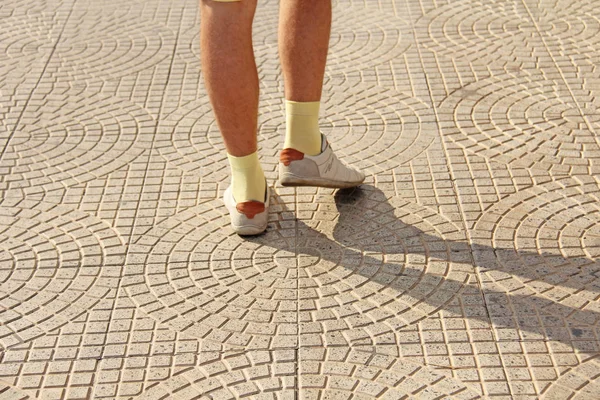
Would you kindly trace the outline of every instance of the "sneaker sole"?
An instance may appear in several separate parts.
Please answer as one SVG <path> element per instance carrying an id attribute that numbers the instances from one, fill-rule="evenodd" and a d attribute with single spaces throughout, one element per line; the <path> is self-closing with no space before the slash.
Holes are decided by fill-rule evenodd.
<path id="1" fill-rule="evenodd" d="M 236 234 L 243 236 L 250 236 L 257 235 L 261 234 L 265 232 L 268 224 L 263 227 L 258 227 L 250 225 L 244 226 L 236 226 L 232 224 L 231 225 L 234 230 Z"/>
<path id="2" fill-rule="evenodd" d="M 290 173 L 284 173 L 280 178 L 280 185 L 288 187 L 293 186 L 297 187 L 312 186 L 340 189 L 349 188 L 358 186 L 363 183 L 364 179 L 359 182 L 349 182 L 337 181 L 328 179 L 320 178 L 315 178 L 309 179 L 302 177 L 300 177 Z"/>

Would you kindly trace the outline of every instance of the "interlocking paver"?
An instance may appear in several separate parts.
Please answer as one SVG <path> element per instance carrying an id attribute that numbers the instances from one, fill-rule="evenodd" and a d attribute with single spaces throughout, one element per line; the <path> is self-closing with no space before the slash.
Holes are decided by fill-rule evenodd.
<path id="1" fill-rule="evenodd" d="M 343 160 L 366 170 L 369 175 L 361 189 L 336 192 L 328 189 L 275 187 L 266 235 L 244 240 L 233 233 L 220 197 L 229 181 L 225 152 L 201 79 L 197 2 L 164 1 L 18 0 L 0 6 L 0 399 L 240 399 L 474 399 L 598 399 L 600 340 L 600 102 L 600 25 L 598 0 L 424 0 L 334 1 L 334 21 L 323 95 L 322 128 Z M 261 0 L 255 18 L 254 42 L 261 87 L 259 130 L 260 157 L 269 180 L 274 181 L 284 123 L 283 80 L 277 57 L 277 1 Z"/>

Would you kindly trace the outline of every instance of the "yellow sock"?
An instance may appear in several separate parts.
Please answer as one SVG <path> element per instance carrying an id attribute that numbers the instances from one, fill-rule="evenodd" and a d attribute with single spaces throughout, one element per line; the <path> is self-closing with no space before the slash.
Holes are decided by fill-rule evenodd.
<path id="1" fill-rule="evenodd" d="M 314 156 L 321 153 L 321 135 L 318 122 L 320 102 L 296 102 L 286 100 L 286 133 L 285 137 L 284 148 L 292 148 L 310 156 Z"/>
<path id="2" fill-rule="evenodd" d="M 232 173 L 232 188 L 234 199 L 238 203 L 255 200 L 261 202 L 265 202 L 265 195 L 266 185 L 264 173 L 259 161 L 257 151 L 247 156 L 237 157 L 228 154 L 228 157 Z"/>

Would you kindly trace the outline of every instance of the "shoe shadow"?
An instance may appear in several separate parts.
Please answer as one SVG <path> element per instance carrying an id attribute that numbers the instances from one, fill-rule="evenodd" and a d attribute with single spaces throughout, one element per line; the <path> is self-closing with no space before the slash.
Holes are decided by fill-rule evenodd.
<path id="1" fill-rule="evenodd" d="M 596 260 L 578 257 L 567 258 L 552 249 L 539 253 L 471 244 L 461 229 L 428 209 L 385 194 L 371 185 L 358 188 L 337 191 L 334 196 L 322 196 L 309 203 L 298 205 L 294 243 L 298 273 L 299 307 L 303 316 L 301 326 L 329 321 L 328 326 L 333 330 L 353 329 L 382 324 L 394 332 L 440 311 L 490 323 L 515 340 L 554 340 L 584 351 L 597 351 L 598 300 L 600 293 L 600 263 Z M 266 237 L 249 239 L 277 248 L 279 241 L 271 242 Z M 282 201 L 274 201 L 281 207 L 278 212 L 287 212 Z"/>

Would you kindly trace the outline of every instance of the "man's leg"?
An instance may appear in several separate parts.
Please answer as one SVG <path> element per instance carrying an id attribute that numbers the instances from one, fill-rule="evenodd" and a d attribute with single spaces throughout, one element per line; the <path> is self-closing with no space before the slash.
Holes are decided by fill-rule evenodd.
<path id="1" fill-rule="evenodd" d="M 225 194 L 232 196 L 233 208 L 247 217 L 246 224 L 256 224 L 255 215 L 263 212 L 259 209 L 266 200 L 266 186 L 264 174 L 258 160 L 257 149 L 257 120 L 259 91 L 258 78 L 252 45 L 252 26 L 257 0 L 228 1 L 201 0 L 201 63 L 205 83 L 219 128 L 223 137 L 232 171 L 232 179 L 231 192 Z"/>
<path id="2" fill-rule="evenodd" d="M 286 136 L 284 148 L 293 148 L 309 155 L 318 155 L 321 151 L 321 137 L 318 124 L 319 108 L 328 49 L 331 25 L 331 0 L 281 0 L 280 7 L 279 36 L 279 51 L 285 82 L 286 114 Z"/>
<path id="3" fill-rule="evenodd" d="M 281 0 L 280 5 L 279 38 L 279 51 L 285 82 L 286 114 L 286 132 L 284 148 L 280 157 L 280 181 L 283 185 L 296 186 L 323 186 L 340 188 L 356 186 L 364 181 L 364 174 L 340 162 L 332 152 L 330 147 L 323 142 L 318 123 L 320 102 L 331 27 L 331 0 Z"/>
<path id="4" fill-rule="evenodd" d="M 332 12 L 330 0 L 281 0 L 280 11 L 279 31 L 280 57 L 285 80 L 285 91 L 286 99 L 297 102 L 313 102 L 320 101 L 330 36 Z"/>

